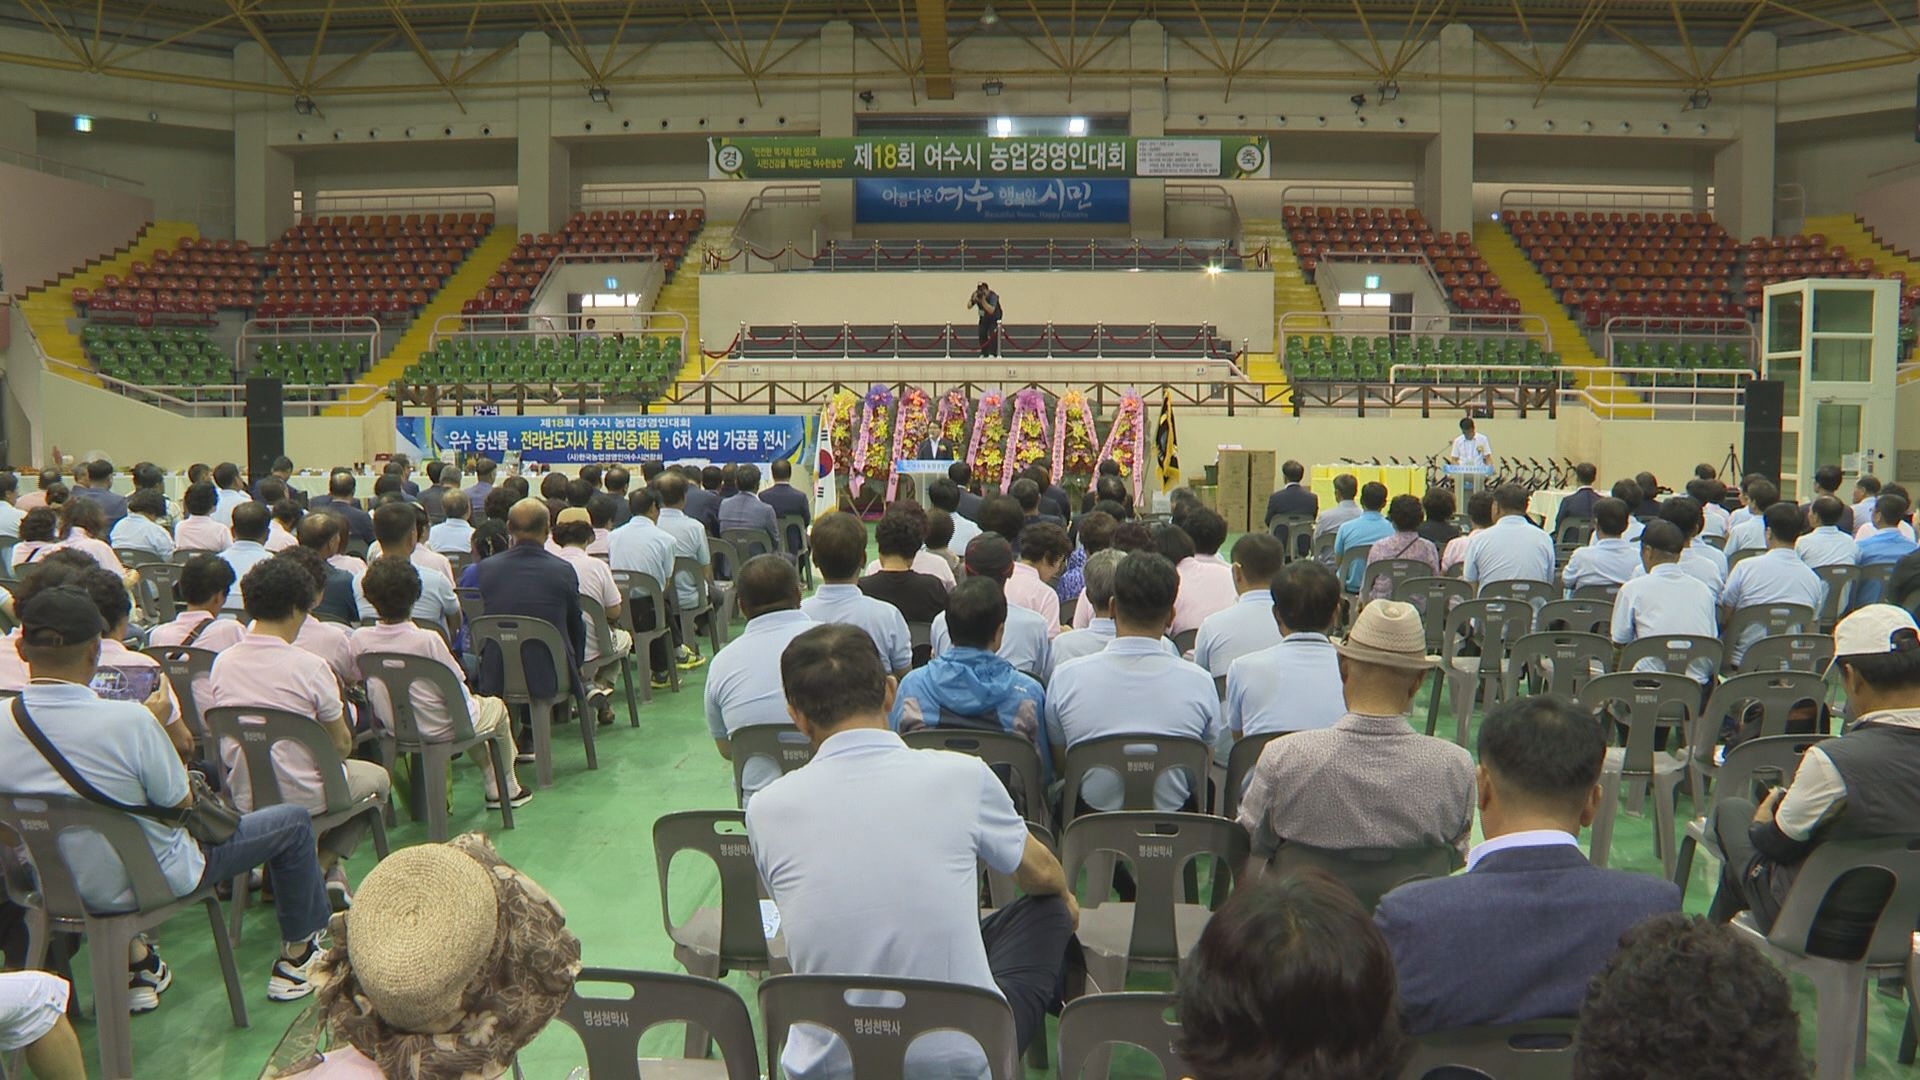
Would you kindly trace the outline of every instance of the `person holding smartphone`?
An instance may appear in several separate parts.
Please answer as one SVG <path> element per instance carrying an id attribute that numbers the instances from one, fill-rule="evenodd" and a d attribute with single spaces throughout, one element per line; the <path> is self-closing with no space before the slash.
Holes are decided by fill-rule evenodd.
<path id="1" fill-rule="evenodd" d="M 998 357 L 998 328 L 1003 316 L 1003 311 L 998 293 L 992 292 L 986 281 L 978 283 L 968 305 L 969 309 L 978 309 L 979 355 Z"/>

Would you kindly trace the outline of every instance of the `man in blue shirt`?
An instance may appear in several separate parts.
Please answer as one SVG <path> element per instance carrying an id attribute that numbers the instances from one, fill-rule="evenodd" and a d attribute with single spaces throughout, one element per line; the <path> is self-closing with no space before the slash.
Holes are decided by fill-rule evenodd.
<path id="1" fill-rule="evenodd" d="M 1362 510 L 1355 500 L 1359 482 L 1352 474 L 1342 473 L 1334 477 L 1332 483 L 1335 505 L 1322 512 L 1315 521 L 1312 538 L 1317 542 L 1322 535 L 1331 532 L 1336 532 L 1347 523 L 1359 516 Z"/>
<path id="2" fill-rule="evenodd" d="M 472 465 L 476 481 L 465 490 L 471 507 L 481 507 L 485 505 L 487 495 L 492 491 L 498 466 L 492 459 L 483 455 L 473 461 Z"/>
<path id="3" fill-rule="evenodd" d="M 658 495 L 653 489 L 644 487 L 628 495 L 629 522 L 610 533 L 608 539 L 609 564 L 613 570 L 644 573 L 664 589 L 671 579 L 676 545 L 675 538 L 656 524 L 661 510 Z M 652 638 L 649 646 L 651 678 L 654 688 L 665 687 L 670 682 L 669 665 L 673 662 L 669 637 L 678 638 L 678 621 L 668 618 L 671 635 Z M 653 606 L 646 604 L 629 607 L 635 631 L 643 633 L 655 629 Z"/>
<path id="4" fill-rule="evenodd" d="M 1218 728 L 1219 700 L 1211 678 L 1199 666 L 1165 652 L 1161 642 L 1171 622 L 1180 579 L 1172 564 L 1155 552 L 1132 552 L 1116 567 L 1113 602 L 1117 636 L 1103 651 L 1059 666 L 1050 685 L 1046 704 L 1048 735 L 1057 772 L 1064 773 L 1068 748 L 1080 742 L 1105 736 L 1135 734 L 1196 739 L 1212 746 Z M 1101 769 L 1088 773 L 1080 797 L 1094 811 L 1122 810 L 1122 790 L 1118 776 Z M 1195 782 L 1203 793 L 1206 780 L 1168 772 L 1156 782 L 1155 803 L 1160 811 L 1176 811 L 1189 804 Z"/>
<path id="5" fill-rule="evenodd" d="M 1009 607 L 999 583 L 975 576 L 964 580 L 948 596 L 948 630 L 953 647 L 901 680 L 888 723 L 902 734 L 924 728 L 947 727 L 984 728 L 1017 734 L 1036 744 L 1043 762 L 1051 761 L 1043 723 L 1045 695 L 1038 681 L 1020 673 L 996 653 Z"/>
<path id="6" fill-rule="evenodd" d="M 1625 646 L 1641 638 L 1668 635 L 1718 636 L 1714 596 L 1706 585 L 1679 565 L 1686 541 L 1677 525 L 1658 519 L 1649 522 L 1640 537 L 1645 574 L 1625 583 L 1615 598 L 1610 635 L 1615 646 Z M 1702 661 L 1687 673 L 1704 686 L 1712 676 L 1712 663 Z M 1635 670 L 1661 670 L 1659 660 L 1642 660 Z"/>
<path id="7" fill-rule="evenodd" d="M 1764 550 L 1767 546 L 1767 535 L 1764 517 L 1767 510 L 1780 500 L 1779 489 L 1774 483 L 1762 477 L 1754 477 L 1743 488 L 1746 497 L 1748 513 L 1743 517 L 1736 514 L 1728 532 L 1723 553 L 1729 557 L 1742 550 Z"/>
<path id="8" fill-rule="evenodd" d="M 1250 734 L 1330 728 L 1347 712 L 1337 654 L 1328 635 L 1341 599 L 1338 582 L 1326 568 L 1308 559 L 1289 564 L 1272 580 L 1272 605 L 1267 613 L 1281 636 L 1277 644 L 1235 659 L 1228 669 L 1222 724 L 1235 740 Z"/>
<path id="9" fill-rule="evenodd" d="M 663 504 L 655 524 L 675 539 L 675 557 L 691 560 L 698 568 L 673 574 L 673 585 L 678 603 L 683 609 L 698 606 L 704 597 L 711 597 L 711 550 L 708 543 L 708 530 L 685 509 L 692 493 L 683 474 L 670 470 L 658 476 L 655 485 Z M 706 661 L 699 655 L 697 641 L 678 642 L 681 668 L 695 669 Z M 711 615 L 703 613 L 696 618 L 695 633 L 703 632 Z"/>
<path id="10" fill-rule="evenodd" d="M 814 622 L 854 625 L 869 635 L 894 677 L 905 676 L 912 666 L 911 635 L 903 614 L 891 604 L 865 595 L 858 587 L 868 540 L 865 524 L 855 512 L 837 512 L 820 517 L 810 532 L 809 547 L 822 580 L 814 595 L 800 605 Z"/>
<path id="11" fill-rule="evenodd" d="M 1021 1048 L 1043 1029 L 1046 1014 L 1059 1008 L 1063 968 L 1079 911 L 1059 862 L 1027 829 L 1004 786 L 984 762 L 968 755 L 910 751 L 887 725 L 888 676 L 868 637 L 849 626 L 817 626 L 794 638 L 777 659 L 789 713 L 817 750 L 810 763 L 768 784 L 746 808 L 746 826 L 753 857 L 779 913 L 794 972 L 924 979 L 975 986 L 1006 998 Z M 838 1038 L 818 1027 L 795 1025 L 781 1056 L 782 1069 L 794 1080 L 839 1080 L 852 1076 L 851 1058 Z M 970 1037 L 938 1032 L 914 1041 L 896 1074 L 913 1077 L 985 1075 L 987 1064 Z M 982 922 L 978 913 L 978 866 L 1010 874 L 1021 897 Z"/>
<path id="12" fill-rule="evenodd" d="M 722 533 L 734 529 L 762 531 L 778 542 L 778 528 L 776 511 L 757 495 L 761 474 L 756 466 L 748 464 L 739 467 L 735 472 L 737 492 L 721 502 L 718 512 L 718 519 Z"/>
<path id="13" fill-rule="evenodd" d="M 232 565 L 237 580 L 241 580 L 254 565 L 273 556 L 265 547 L 271 518 L 270 513 L 263 504 L 249 501 L 234 508 L 231 519 L 234 542 L 217 555 Z M 229 601 L 229 608 L 240 608 L 244 607 L 244 594 L 237 588 Z"/>
<path id="14" fill-rule="evenodd" d="M 1876 531 L 1857 544 L 1858 564 L 1863 567 L 1897 564 L 1900 560 L 1920 549 L 1920 545 L 1905 536 L 1899 529 L 1910 510 L 1908 499 L 1898 493 L 1884 492 L 1876 495 L 1872 516 Z M 1880 581 L 1862 581 L 1856 585 L 1852 603 L 1854 607 L 1879 602 L 1883 590 Z"/>
<path id="15" fill-rule="evenodd" d="M 748 624 L 742 633 L 716 654 L 707 671 L 704 690 L 704 707 L 708 728 L 722 758 L 733 761 L 732 734 L 748 726 L 791 725 L 781 681 L 779 657 L 795 637 L 818 624 L 800 610 L 800 586 L 793 566 L 776 555 L 762 555 L 746 561 L 736 576 L 737 599 Z M 741 773 L 741 805 L 783 772 L 777 764 L 758 756 L 746 762 Z"/>
<path id="16" fill-rule="evenodd" d="M 1725 583 L 1728 568 L 1725 555 L 1700 539 L 1703 523 L 1703 515 L 1699 504 L 1687 497 L 1670 497 L 1662 502 L 1656 516 L 1675 525 L 1688 540 L 1680 559 L 1681 569 L 1706 585 L 1717 603 Z M 1643 576 L 1646 571 L 1642 567 L 1634 576 Z"/>
<path id="17" fill-rule="evenodd" d="M 1196 635 L 1193 658 L 1195 663 L 1217 679 L 1226 677 L 1230 666 L 1240 657 L 1280 643 L 1281 632 L 1273 616 L 1274 596 L 1270 585 L 1284 563 L 1284 547 L 1271 533 L 1251 532 L 1242 536 L 1233 547 L 1231 568 L 1239 600 L 1234 605 L 1206 617 Z"/>
<path id="18" fill-rule="evenodd" d="M 1828 565 L 1855 565 L 1857 560 L 1857 546 L 1850 532 L 1841 527 L 1843 512 L 1848 509 L 1839 499 L 1830 495 L 1823 495 L 1813 501 L 1810 511 L 1815 527 L 1797 542 L 1796 550 L 1807 565 L 1815 569 Z"/>
<path id="19" fill-rule="evenodd" d="M 1627 504 L 1609 497 L 1597 500 L 1591 507 L 1594 530 L 1592 541 L 1571 554 L 1562 576 L 1567 596 L 1571 597 L 1577 589 L 1588 586 L 1625 584 L 1640 568 L 1641 558 L 1638 548 L 1623 538 L 1630 516 Z"/>
<path id="20" fill-rule="evenodd" d="M 1494 491 L 1494 524 L 1475 535 L 1467 550 L 1463 565 L 1463 577 L 1479 589 L 1491 583 L 1512 580 L 1553 581 L 1556 555 L 1552 539 L 1526 516 L 1529 492 L 1518 484 L 1505 484 Z"/>
<path id="21" fill-rule="evenodd" d="M 71 494 L 75 497 L 86 498 L 99 504 L 109 529 L 127 514 L 127 499 L 111 490 L 115 470 L 111 462 L 103 458 L 85 463 L 81 471 L 84 482 L 76 486 Z"/>
<path id="22" fill-rule="evenodd" d="M 1351 520 L 1340 526 L 1336 534 L 1334 549 L 1336 563 L 1351 549 L 1369 545 L 1393 535 L 1394 530 L 1383 514 L 1388 495 L 1385 485 L 1377 482 L 1369 482 L 1361 488 L 1359 497 L 1360 513 Z M 1343 585 L 1350 594 L 1359 590 L 1365 571 L 1364 561 L 1356 561 L 1345 573 Z"/>
<path id="23" fill-rule="evenodd" d="M 1765 554 L 1744 559 L 1731 570 L 1720 596 L 1722 621 L 1729 621 L 1740 608 L 1781 603 L 1804 605 L 1818 612 L 1823 603 L 1828 587 L 1795 551 L 1803 519 L 1795 505 L 1775 502 L 1764 514 L 1768 545 Z M 1732 663 L 1739 664 L 1749 647 L 1767 633 L 1764 626 L 1748 626 L 1733 644 Z"/>

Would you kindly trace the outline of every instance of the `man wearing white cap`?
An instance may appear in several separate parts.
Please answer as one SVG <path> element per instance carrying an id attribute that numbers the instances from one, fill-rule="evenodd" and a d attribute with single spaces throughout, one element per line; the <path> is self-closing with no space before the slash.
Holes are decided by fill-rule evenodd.
<path id="1" fill-rule="evenodd" d="M 1805 751 L 1789 786 L 1773 789 L 1756 808 L 1744 793 L 1721 801 L 1714 812 L 1713 829 L 1723 855 L 1722 882 L 1710 915 L 1723 922 L 1742 909 L 1750 909 L 1756 927 L 1769 931 L 1802 863 L 1815 846 L 1828 840 L 1920 836 L 1920 630 L 1909 611 L 1887 604 L 1873 604 L 1852 612 L 1836 626 L 1834 667 L 1838 669 L 1851 719 L 1842 737 L 1823 741 Z M 1857 875 L 1831 891 L 1809 936 L 1808 952 L 1828 956 L 1859 956 L 1884 901 L 1884 884 L 1873 875 Z"/>
<path id="2" fill-rule="evenodd" d="M 1467 751 L 1453 743 L 1413 732 L 1406 719 L 1416 693 L 1439 658 L 1426 654 L 1424 629 L 1417 609 L 1403 601 L 1377 600 L 1364 607 L 1346 639 L 1336 644 L 1348 711 L 1332 728 L 1299 732 L 1273 742 L 1263 751 L 1237 816 L 1252 838 L 1254 855 L 1264 860 L 1286 841 L 1337 850 L 1451 845 L 1463 861 L 1467 853 L 1476 796 L 1473 761 Z"/>

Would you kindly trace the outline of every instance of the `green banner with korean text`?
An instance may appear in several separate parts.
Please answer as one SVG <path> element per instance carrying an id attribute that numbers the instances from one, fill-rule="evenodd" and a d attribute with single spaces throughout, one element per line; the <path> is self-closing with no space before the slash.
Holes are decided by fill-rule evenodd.
<path id="1" fill-rule="evenodd" d="M 841 138 L 793 137 L 709 137 L 709 178 L 756 180 L 909 177 L 995 178 L 1240 179 L 1268 177 L 1271 147 L 1263 135 L 1140 137 L 1124 136 L 1050 137 L 912 136 Z"/>

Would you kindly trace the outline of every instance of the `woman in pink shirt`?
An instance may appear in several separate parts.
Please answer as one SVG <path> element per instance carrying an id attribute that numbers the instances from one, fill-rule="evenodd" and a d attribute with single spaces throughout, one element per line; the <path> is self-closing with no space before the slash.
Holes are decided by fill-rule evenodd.
<path id="1" fill-rule="evenodd" d="M 126 577 L 126 570 L 108 543 L 97 538 L 107 532 L 104 514 L 99 503 L 87 498 L 74 498 L 61 505 L 61 539 L 55 548 L 76 550 L 88 555 L 103 568 L 122 578 Z"/>
<path id="2" fill-rule="evenodd" d="M 10 557 L 11 566 L 17 574 L 25 566 L 35 563 L 57 545 L 58 512 L 45 506 L 28 511 L 24 516 L 20 524 L 18 541 L 11 550 Z"/>
<path id="3" fill-rule="evenodd" d="M 218 503 L 218 490 L 209 482 L 201 482 L 191 486 L 181 499 L 186 515 L 175 527 L 175 540 L 177 548 L 215 552 L 223 551 L 233 543 L 230 529 L 210 516 Z"/>
<path id="4" fill-rule="evenodd" d="M 201 554 L 189 557 L 174 587 L 174 598 L 185 607 L 174 619 L 153 628 L 149 635 L 149 646 L 192 647 L 218 653 L 244 638 L 246 631 L 241 620 L 218 618 L 236 581 L 231 563 L 212 555 Z"/>
<path id="5" fill-rule="evenodd" d="M 1218 558 L 1217 551 L 1226 538 L 1226 522 L 1215 511 L 1196 506 L 1187 515 L 1185 528 L 1173 525 L 1155 526 L 1153 534 L 1160 553 L 1175 564 L 1180 580 L 1171 632 L 1175 634 L 1198 629 L 1208 616 L 1233 606 L 1238 600 L 1238 590 L 1233 581 L 1231 565 Z"/>

